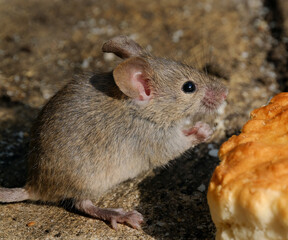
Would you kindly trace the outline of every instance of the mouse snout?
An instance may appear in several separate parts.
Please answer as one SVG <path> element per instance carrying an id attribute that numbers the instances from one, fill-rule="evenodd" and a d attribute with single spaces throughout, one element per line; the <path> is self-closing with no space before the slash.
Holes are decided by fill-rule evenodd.
<path id="1" fill-rule="evenodd" d="M 213 88 L 210 88 L 206 89 L 202 102 L 208 109 L 217 109 L 223 102 L 227 97 L 228 93 L 228 89 L 226 88 L 216 89 L 218 88 L 212 89 Z"/>
<path id="2" fill-rule="evenodd" d="M 212 101 L 214 100 L 215 101 L 221 101 L 221 102 L 225 100 L 227 97 L 228 93 L 228 89 L 225 87 L 221 88 L 214 88 L 216 89 L 210 88 L 206 89 L 205 95 L 205 99 L 206 98 Z"/>

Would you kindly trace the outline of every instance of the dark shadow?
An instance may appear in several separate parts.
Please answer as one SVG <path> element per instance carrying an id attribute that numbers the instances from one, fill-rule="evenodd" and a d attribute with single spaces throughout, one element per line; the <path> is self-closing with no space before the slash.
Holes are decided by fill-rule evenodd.
<path id="1" fill-rule="evenodd" d="M 148 234 L 158 239 L 198 239 L 215 239 L 215 229 L 211 219 L 207 202 L 207 190 L 210 179 L 215 168 L 219 162 L 218 157 L 213 157 L 208 154 L 209 150 L 206 143 L 198 146 L 192 151 L 187 152 L 186 156 L 174 161 L 167 169 L 156 169 L 155 176 L 146 178 L 139 186 L 140 190 L 141 202 L 137 209 L 140 212 L 144 215 L 146 222 L 143 226 L 143 230 Z"/>
<path id="2" fill-rule="evenodd" d="M 263 4 L 268 10 L 265 16 L 265 20 L 267 21 L 272 37 L 277 41 L 272 41 L 272 46 L 270 50 L 267 55 L 267 61 L 271 63 L 275 66 L 275 71 L 277 74 L 277 81 L 279 85 L 280 91 L 284 92 L 288 91 L 288 74 L 287 70 L 288 66 L 288 43 L 283 40 L 285 37 L 285 30 L 283 12 L 281 2 L 277 0 L 263 0 Z"/>
<path id="3" fill-rule="evenodd" d="M 26 181 L 27 163 L 27 158 L 26 158 L 28 151 L 29 133 L 33 120 L 38 112 L 38 110 L 30 107 L 20 102 L 16 102 L 11 100 L 8 96 L 2 96 L 0 99 L 0 113 L 5 114 L 3 118 L 0 118 L 0 186 L 5 187 L 20 187 L 24 185 Z M 11 118 L 7 116 L 11 114 Z"/>
<path id="4" fill-rule="evenodd" d="M 97 73 L 93 75 L 90 79 L 90 82 L 93 87 L 99 91 L 112 98 L 119 99 L 123 98 L 124 95 L 123 94 L 118 87 L 115 82 L 111 71 L 106 73 Z"/>
<path id="5" fill-rule="evenodd" d="M 226 70 L 220 67 L 218 64 L 214 63 L 210 62 L 212 63 L 208 63 L 203 67 L 202 71 L 208 74 L 209 75 L 213 76 L 217 78 L 221 78 L 227 81 L 231 78 L 230 77 Z"/>

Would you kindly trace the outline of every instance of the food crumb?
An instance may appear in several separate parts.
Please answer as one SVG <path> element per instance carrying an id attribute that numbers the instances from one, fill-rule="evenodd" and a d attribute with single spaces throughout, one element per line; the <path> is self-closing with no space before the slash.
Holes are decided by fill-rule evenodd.
<path id="1" fill-rule="evenodd" d="M 35 225 L 37 223 L 34 221 L 32 221 L 26 224 L 27 227 L 31 227 Z"/>

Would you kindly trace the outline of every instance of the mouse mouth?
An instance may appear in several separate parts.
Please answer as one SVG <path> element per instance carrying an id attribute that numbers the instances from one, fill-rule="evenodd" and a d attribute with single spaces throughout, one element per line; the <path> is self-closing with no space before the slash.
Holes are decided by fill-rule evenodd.
<path id="1" fill-rule="evenodd" d="M 213 112 L 218 111 L 218 110 L 225 101 L 227 94 L 225 91 L 223 94 L 215 95 L 216 94 L 211 91 L 207 91 L 205 96 L 203 97 L 202 101 L 201 101 L 206 110 L 210 111 L 208 112 Z"/>
<path id="2" fill-rule="evenodd" d="M 204 103 L 203 101 L 203 112 L 206 112 L 207 115 L 211 117 L 212 116 L 214 120 L 216 116 L 224 114 L 226 106 L 227 106 L 227 102 L 226 101 L 212 102 L 213 103 L 205 101 L 207 102 Z"/>
<path id="3" fill-rule="evenodd" d="M 221 104 L 220 102 L 213 100 L 209 98 L 204 97 L 203 101 L 202 99 L 202 104 L 203 104 L 206 110 L 213 112 L 215 112 Z"/>

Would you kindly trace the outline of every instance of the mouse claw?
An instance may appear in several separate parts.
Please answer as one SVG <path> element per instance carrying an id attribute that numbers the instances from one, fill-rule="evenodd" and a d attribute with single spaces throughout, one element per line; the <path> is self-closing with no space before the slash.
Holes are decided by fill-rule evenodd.
<path id="1" fill-rule="evenodd" d="M 120 208 L 121 209 L 110 209 L 110 210 L 115 212 L 116 214 L 111 215 L 110 222 L 113 229 L 117 230 L 117 223 L 125 223 L 132 227 L 132 228 L 140 230 L 141 228 L 140 224 L 143 222 L 143 216 L 138 212 L 134 210 L 134 211 L 125 212 L 124 210 Z"/>
<path id="2" fill-rule="evenodd" d="M 202 122 L 198 121 L 200 122 L 196 122 L 196 123 L 192 128 L 183 130 L 184 135 L 191 138 L 193 144 L 197 143 L 206 142 L 212 136 L 213 132 L 213 131 L 210 126 L 206 123 Z"/>
<path id="3" fill-rule="evenodd" d="M 140 224 L 143 222 L 143 216 L 138 212 L 134 210 L 134 211 L 127 212 L 126 215 L 127 220 L 126 223 L 128 224 L 135 229 L 136 229 L 140 230 L 141 228 Z"/>
<path id="4" fill-rule="evenodd" d="M 201 122 L 197 122 L 195 126 L 197 129 L 197 134 L 196 134 L 198 139 L 203 142 L 205 142 L 212 136 L 213 132 L 213 131 L 210 126 L 206 123 Z"/>
<path id="5" fill-rule="evenodd" d="M 141 229 L 140 225 L 143 221 L 143 217 L 139 212 L 135 211 L 136 210 L 127 212 L 125 211 L 121 208 L 99 208 L 92 204 L 91 200 L 83 200 L 75 203 L 75 207 L 82 212 L 83 212 L 93 217 L 106 221 L 110 222 L 111 226 L 114 230 L 117 230 L 117 224 L 119 223 L 123 223 L 128 225 L 136 229 Z"/>

